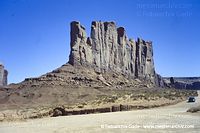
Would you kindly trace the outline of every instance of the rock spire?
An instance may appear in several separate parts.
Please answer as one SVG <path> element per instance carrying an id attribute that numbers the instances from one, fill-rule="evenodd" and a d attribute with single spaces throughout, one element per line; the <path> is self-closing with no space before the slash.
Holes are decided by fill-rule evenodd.
<path id="1" fill-rule="evenodd" d="M 6 86 L 7 84 L 7 79 L 8 71 L 4 69 L 4 67 L 1 63 L 0 66 L 0 86 Z"/>

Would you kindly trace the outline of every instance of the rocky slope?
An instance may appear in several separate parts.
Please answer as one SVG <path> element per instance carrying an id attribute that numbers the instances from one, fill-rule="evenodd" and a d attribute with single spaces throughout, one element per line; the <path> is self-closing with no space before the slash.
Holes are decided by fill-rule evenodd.
<path id="1" fill-rule="evenodd" d="M 104 95 L 106 94 L 111 95 L 115 92 L 129 90 L 134 90 L 138 88 L 151 88 L 152 86 L 147 82 L 136 79 L 127 79 L 126 76 L 119 73 L 108 72 L 106 73 L 99 73 L 95 71 L 91 68 L 87 68 L 80 66 L 75 67 L 69 64 L 66 64 L 61 67 L 51 72 L 41 76 L 37 78 L 27 78 L 22 82 L 18 84 L 11 84 L 5 88 L 0 89 L 0 99 L 1 109 L 18 108 L 22 108 L 32 106 L 32 107 L 37 106 L 61 105 L 65 103 L 71 106 L 79 103 L 94 100 L 100 95 Z"/>

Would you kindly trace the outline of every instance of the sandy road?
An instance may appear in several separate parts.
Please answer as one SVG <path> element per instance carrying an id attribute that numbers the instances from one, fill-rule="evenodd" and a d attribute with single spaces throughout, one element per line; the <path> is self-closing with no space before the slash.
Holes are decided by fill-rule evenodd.
<path id="1" fill-rule="evenodd" d="M 174 133 L 200 133 L 200 113 L 194 114 L 188 113 L 185 111 L 191 107 L 196 106 L 200 104 L 200 97 L 198 97 L 196 102 L 192 103 L 182 102 L 175 105 L 157 108 L 152 109 L 138 110 L 122 112 L 106 113 L 98 114 L 80 115 L 51 118 L 45 118 L 41 119 L 29 120 L 25 122 L 6 122 L 0 123 L 0 133 L 23 133 L 21 132 L 27 133 L 66 133 L 92 133 L 96 132 L 103 133 L 101 132 L 110 133 L 122 133 L 126 132 L 129 133 L 142 132 L 163 133 L 167 132 Z"/>

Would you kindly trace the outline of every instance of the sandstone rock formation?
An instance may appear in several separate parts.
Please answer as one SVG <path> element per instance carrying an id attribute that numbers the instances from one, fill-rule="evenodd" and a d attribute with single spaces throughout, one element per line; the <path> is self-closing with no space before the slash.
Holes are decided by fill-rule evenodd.
<path id="1" fill-rule="evenodd" d="M 92 21 L 91 32 L 91 36 L 87 38 L 85 29 L 79 22 L 73 21 L 71 24 L 71 52 L 69 58 L 69 63 L 74 66 L 78 66 L 80 65 L 94 68 L 98 72 L 103 73 L 109 71 L 119 72 L 132 78 L 137 78 L 147 80 L 155 84 L 157 83 L 157 76 L 155 72 L 153 56 L 153 50 L 151 41 L 145 41 L 139 38 L 135 42 L 133 39 L 129 39 L 124 28 L 122 27 L 116 27 L 116 24 L 113 22 L 100 22 Z"/>
<path id="2" fill-rule="evenodd" d="M 28 78 L 21 82 L 16 84 L 10 84 L 6 86 L 0 87 L 0 121 L 9 121 L 33 118 L 40 118 L 48 116 L 73 115 L 110 112 L 123 111 L 127 110 L 149 108 L 173 104 L 184 99 L 189 96 L 195 96 L 197 95 L 196 91 L 187 90 L 165 89 L 160 89 L 159 86 L 165 86 L 165 83 L 160 75 L 156 74 L 154 66 L 152 42 L 143 40 L 139 38 L 135 41 L 127 37 L 125 29 L 122 27 L 117 28 L 114 22 L 92 22 L 91 35 L 87 37 L 84 27 L 78 22 L 71 22 L 71 50 L 69 62 L 54 70 L 38 77 Z M 7 72 L 1 64 L 0 66 L 0 85 L 7 85 Z"/>
<path id="3" fill-rule="evenodd" d="M 0 66 L 0 86 L 4 86 L 7 85 L 7 79 L 8 71 L 4 69 L 4 67 L 1 63 Z"/>

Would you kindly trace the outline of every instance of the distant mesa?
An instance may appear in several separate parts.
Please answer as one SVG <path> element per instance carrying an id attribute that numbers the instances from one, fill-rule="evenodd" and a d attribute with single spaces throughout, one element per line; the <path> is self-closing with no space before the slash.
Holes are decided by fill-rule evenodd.
<path id="1" fill-rule="evenodd" d="M 6 86 L 7 85 L 7 81 L 8 71 L 5 69 L 4 68 L 3 64 L 0 64 L 0 86 Z"/>
<path id="2" fill-rule="evenodd" d="M 164 82 L 167 84 L 172 85 L 170 86 L 177 89 L 181 89 L 196 90 L 200 90 L 200 77 L 170 77 L 172 78 L 167 77 L 163 77 Z"/>

